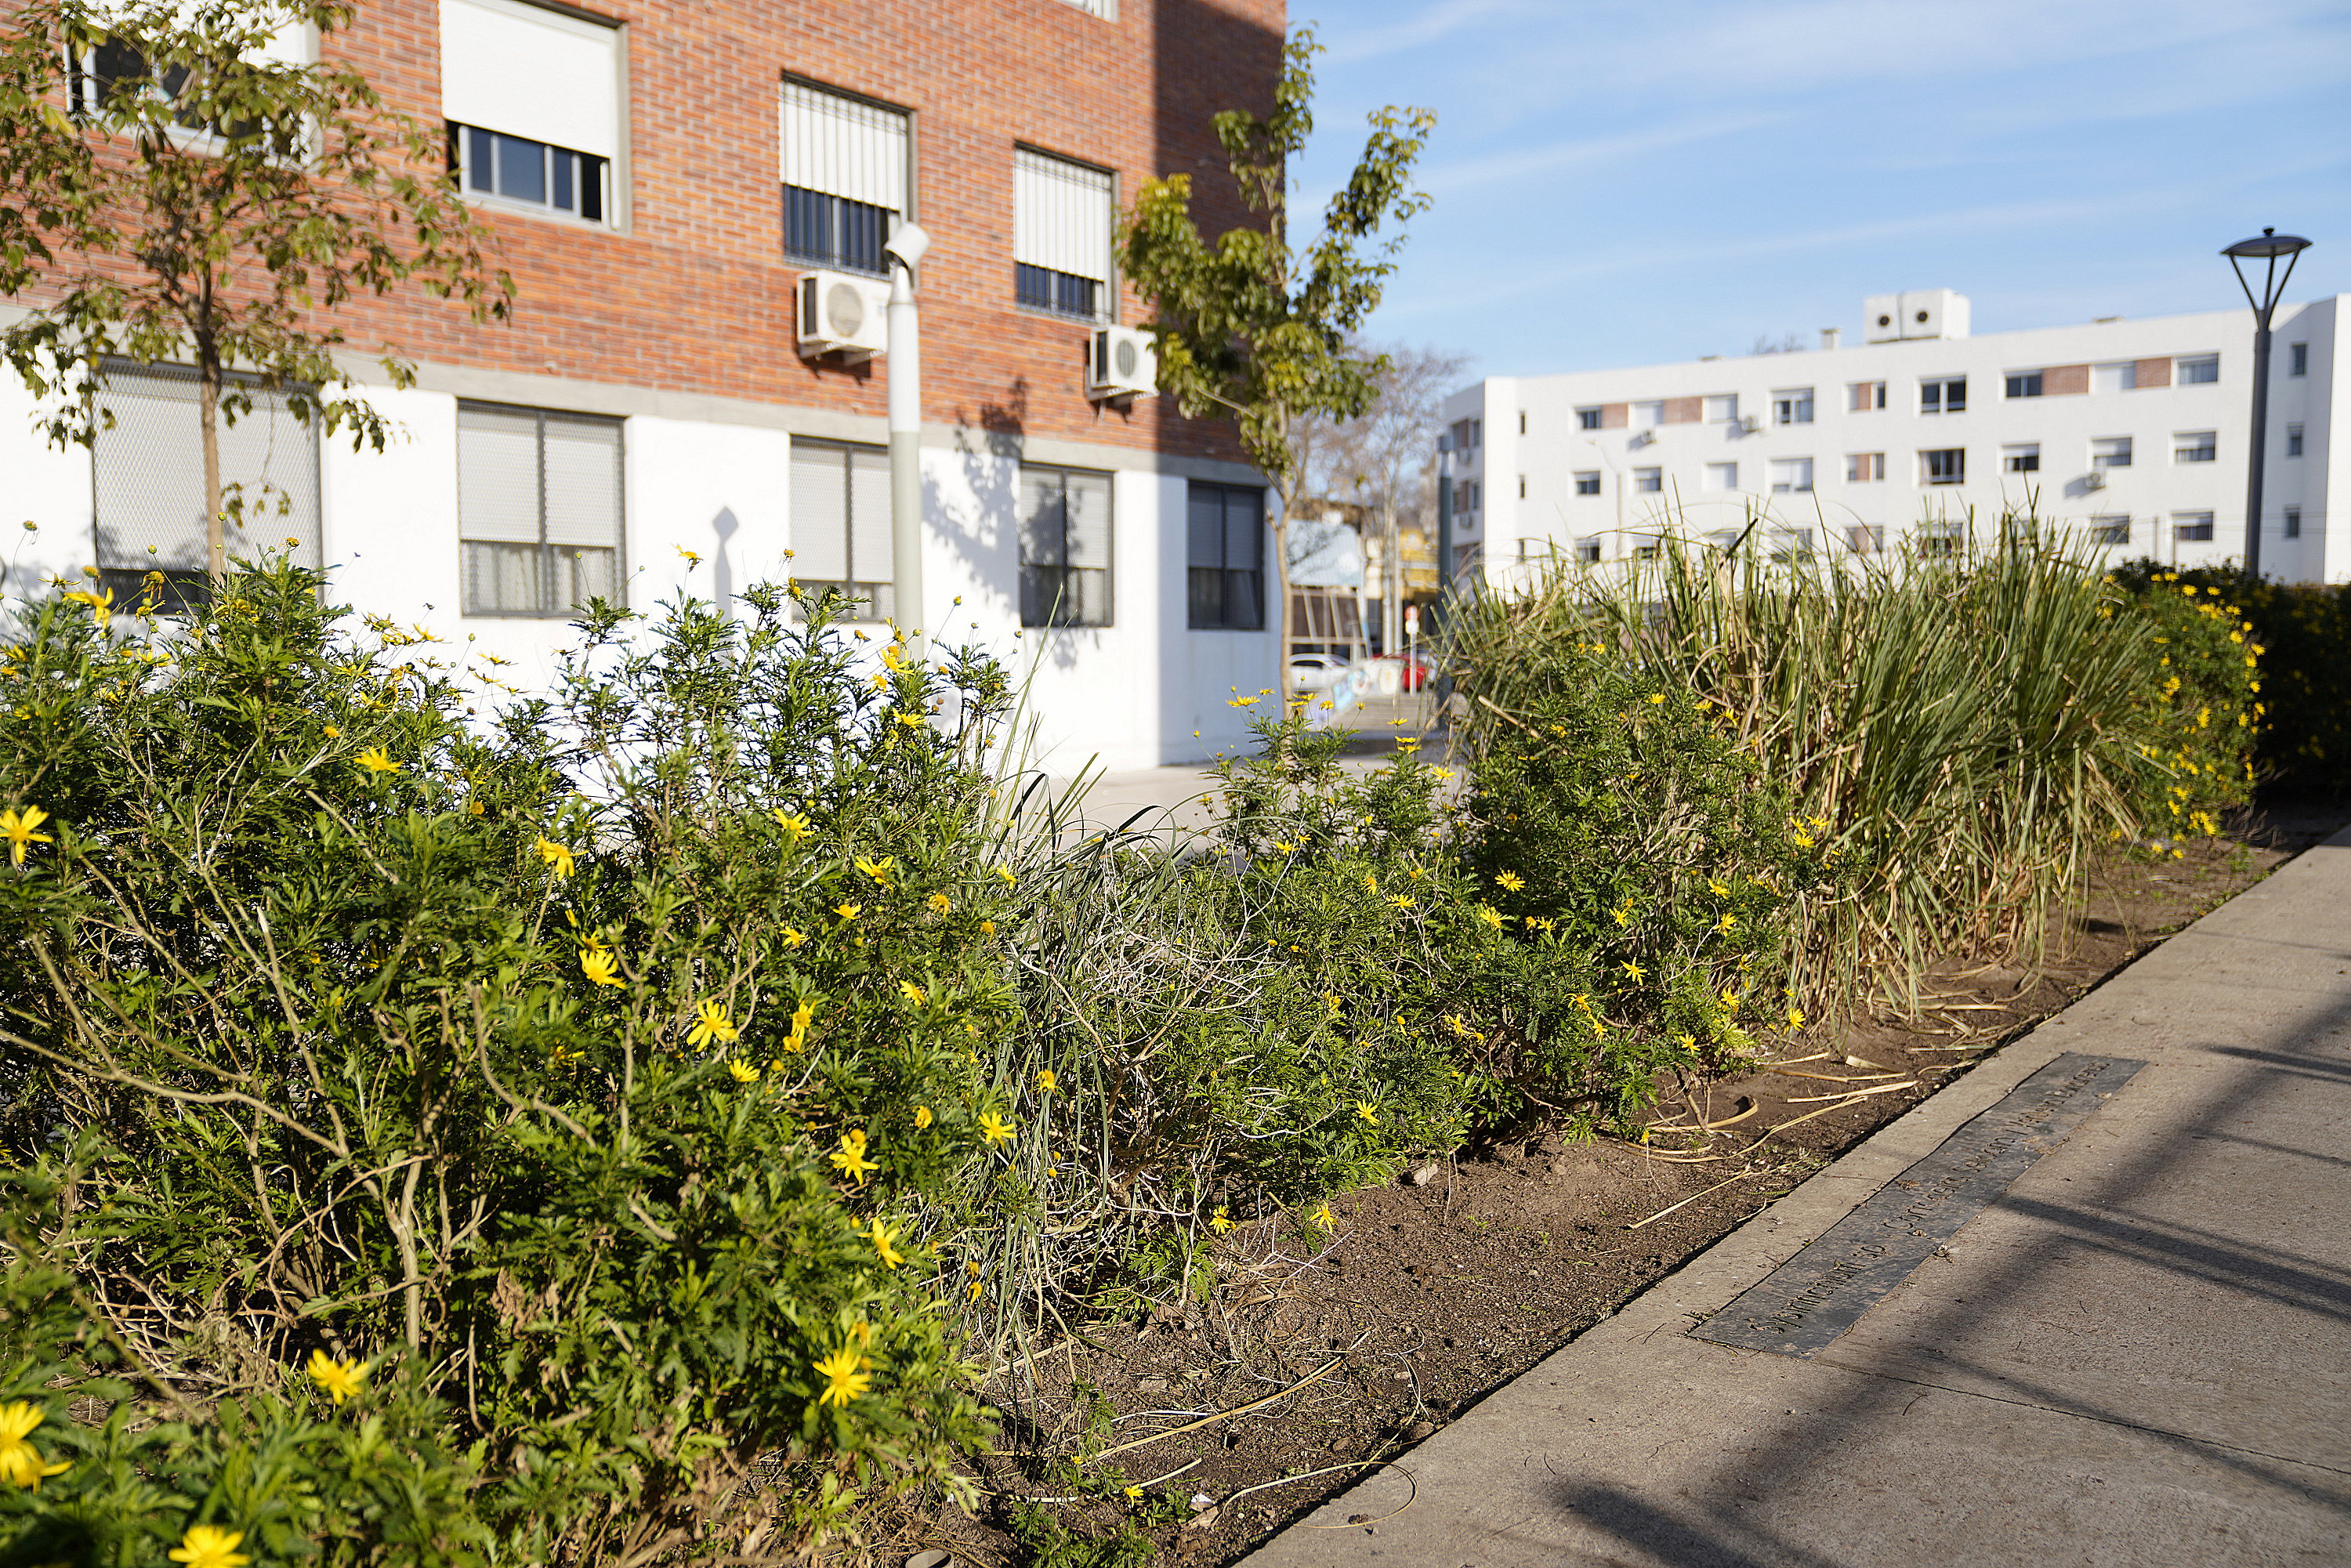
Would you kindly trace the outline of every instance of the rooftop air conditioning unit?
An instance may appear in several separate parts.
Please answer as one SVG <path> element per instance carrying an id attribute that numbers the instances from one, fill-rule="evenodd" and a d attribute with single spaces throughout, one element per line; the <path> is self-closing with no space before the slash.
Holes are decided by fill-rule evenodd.
<path id="1" fill-rule="evenodd" d="M 880 280 L 822 270 L 805 273 L 798 284 L 797 330 L 799 352 L 807 358 L 838 351 L 850 364 L 862 361 L 887 350 L 889 285 Z"/>
<path id="2" fill-rule="evenodd" d="M 2084 476 L 2082 483 L 2084 490 L 2097 490 L 2105 487 L 2107 481 L 2107 475 L 2103 470 L 2094 470 Z"/>
<path id="3" fill-rule="evenodd" d="M 1155 350 L 1151 333 L 1134 329 L 1107 325 L 1093 330 L 1088 376 L 1088 396 L 1095 401 L 1154 394 L 1157 390 L 1157 368 Z"/>

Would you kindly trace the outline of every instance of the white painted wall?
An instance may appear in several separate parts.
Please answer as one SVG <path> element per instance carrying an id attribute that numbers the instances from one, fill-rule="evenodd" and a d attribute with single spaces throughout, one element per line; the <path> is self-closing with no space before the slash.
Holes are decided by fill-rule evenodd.
<path id="1" fill-rule="evenodd" d="M 1782 526 L 1812 528 L 1816 548 L 1843 542 L 1852 524 L 1879 525 L 1890 543 L 1926 518 L 1965 519 L 1986 530 L 2032 486 L 2042 516 L 2068 525 L 2123 515 L 2134 519 L 2131 543 L 2113 552 L 2204 566 L 2241 555 L 2252 367 L 2250 313 L 2243 309 L 1954 339 L 1920 340 L 1545 377 L 1489 379 L 1449 400 L 1446 418 L 1483 420 L 1483 445 L 1456 458 L 1455 476 L 1482 480 L 1482 515 L 1456 522 L 1483 522 L 1490 571 L 1506 581 L 1511 558 L 1598 538 L 1605 558 L 1625 555 L 1661 527 L 1662 502 L 1678 501 L 1687 529 L 1700 536 L 1740 528 L 1756 508 Z M 2262 565 L 2272 576 L 2345 581 L 2351 572 L 2351 495 L 2332 455 L 2347 437 L 2335 329 L 2344 296 L 2282 308 L 2274 335 Z M 2218 382 L 2013 400 L 2001 395 L 2008 371 L 2218 352 Z M 1579 407 L 1728 393 L 1765 423 L 1751 435 L 1727 422 L 1589 431 L 1578 427 Z M 1970 407 L 1958 415 L 1919 413 L 1921 379 L 1965 374 Z M 1920 482 L 1918 453 L 1941 446 L 1967 451 L 1966 484 L 1931 487 Z M 2091 489 L 2093 438 L 2131 435 L 2135 462 Z M 1772 494 L 1771 463 L 1782 458 L 1811 458 L 1814 487 L 1810 494 Z M 1773 392 L 1811 387 L 1815 416 L 1809 425 L 1771 423 Z M 2218 461 L 2186 465 L 2173 461 L 2175 436 L 2204 429 L 2218 433 Z M 2209 545 L 2176 541 L 2173 513 L 2212 511 L 2216 536 Z M 2027 477 L 2003 472 L 2002 448 L 2024 441 L 2040 444 L 2041 471 Z M 1873 380 L 1888 383 L 1885 410 L 1848 412 L 1847 386 Z M 1848 482 L 1845 459 L 1854 453 L 1884 453 L 1884 481 Z M 1635 469 L 1662 469 L 1663 493 L 1645 496 L 1633 487 Z M 2289 376 L 2291 343 L 2310 344 L 2309 374 Z M 1737 464 L 1735 487 L 1709 489 L 1709 466 Z M 2284 458 L 2286 426 L 2304 425 L 2304 456 Z M 2284 507 L 2301 507 L 2302 538 L 2283 538 Z M 1576 495 L 1576 472 L 1600 473 L 1600 495 Z"/>
<path id="2" fill-rule="evenodd" d="M 14 376 L 0 376 L 0 588 L 12 601 L 38 595 L 52 578 L 77 579 L 92 554 L 92 475 L 90 453 L 84 447 L 52 448 L 31 430 L 37 402 Z"/>

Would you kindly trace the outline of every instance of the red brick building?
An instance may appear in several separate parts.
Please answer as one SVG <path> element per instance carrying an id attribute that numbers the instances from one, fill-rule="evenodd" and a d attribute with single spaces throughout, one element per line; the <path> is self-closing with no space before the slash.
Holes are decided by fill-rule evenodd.
<path id="1" fill-rule="evenodd" d="M 1285 25 L 1280 0 L 986 0 L 617 5 L 612 10 L 512 0 L 370 0 L 348 31 L 285 44 L 356 64 L 401 108 L 449 127 L 450 156 L 517 287 L 512 321 L 486 327 L 421 296 L 358 304 L 341 317 L 354 347 L 390 341 L 419 367 L 418 387 L 375 397 L 409 436 L 383 455 L 319 446 L 287 421 L 256 421 L 231 459 L 294 497 L 295 519 L 349 600 L 542 668 L 578 599 L 600 591 L 647 609 L 681 585 L 724 601 L 752 580 L 786 575 L 850 583 L 890 613 L 884 403 L 891 362 L 870 325 L 831 350 L 844 319 L 795 305 L 803 277 L 850 287 L 825 298 L 879 308 L 888 230 L 911 218 L 933 236 L 921 273 L 926 603 L 896 618 L 952 640 L 982 640 L 1033 665 L 1054 768 L 1098 754 L 1113 768 L 1195 757 L 1232 737 L 1229 691 L 1275 684 L 1263 490 L 1223 423 L 1184 420 L 1166 399 L 1090 392 L 1089 358 L 1098 329 L 1137 327 L 1147 313 L 1116 275 L 1110 226 L 1143 178 L 1187 172 L 1206 227 L 1243 222 L 1209 120 L 1220 109 L 1269 104 Z M 42 529 L 43 570 L 90 561 L 112 572 L 180 559 L 191 538 L 185 388 L 162 377 L 125 376 L 111 393 L 120 426 L 90 455 L 24 445 L 25 422 L 0 409 L 0 444 Z"/>

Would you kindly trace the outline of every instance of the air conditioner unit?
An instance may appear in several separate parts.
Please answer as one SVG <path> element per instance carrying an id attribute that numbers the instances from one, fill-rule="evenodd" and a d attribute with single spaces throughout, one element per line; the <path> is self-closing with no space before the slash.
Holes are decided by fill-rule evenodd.
<path id="1" fill-rule="evenodd" d="M 1097 400 L 1155 394 L 1157 390 L 1157 363 L 1153 337 L 1147 332 L 1125 327 L 1107 326 L 1094 329 L 1088 377 L 1088 397 Z"/>
<path id="2" fill-rule="evenodd" d="M 1762 422 L 1760 414 L 1750 413 L 1743 416 L 1738 421 L 1738 428 L 1742 434 L 1755 434 L 1761 430 Z"/>
<path id="3" fill-rule="evenodd" d="M 1635 448 L 1644 447 L 1654 443 L 1657 438 L 1654 431 L 1646 429 L 1635 433 L 1632 437 L 1628 444 Z"/>
<path id="4" fill-rule="evenodd" d="M 805 273 L 798 284 L 797 330 L 799 352 L 808 358 L 838 351 L 850 363 L 861 362 L 887 350 L 889 285 L 880 280 L 822 270 Z"/>
<path id="5" fill-rule="evenodd" d="M 2097 490 L 2105 487 L 2107 481 L 2107 475 L 2103 470 L 2093 470 L 2083 476 L 2082 484 L 2084 490 Z"/>

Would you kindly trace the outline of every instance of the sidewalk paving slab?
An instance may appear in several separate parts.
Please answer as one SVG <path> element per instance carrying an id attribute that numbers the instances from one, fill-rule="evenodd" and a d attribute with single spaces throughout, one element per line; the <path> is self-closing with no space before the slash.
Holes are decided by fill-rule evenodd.
<path id="1" fill-rule="evenodd" d="M 1418 1448 L 1261 1546 L 1245 1568 L 1509 1568 L 1542 1563 L 1684 1568 L 2351 1563 L 2351 831 L 2344 831 L 2206 916 L 1907 1114 Z M 1811 1359 L 1714 1345 L 1685 1333 L 1772 1270 L 1972 1118 L 2065 1051 L 2150 1063 L 1848 1331 Z"/>

